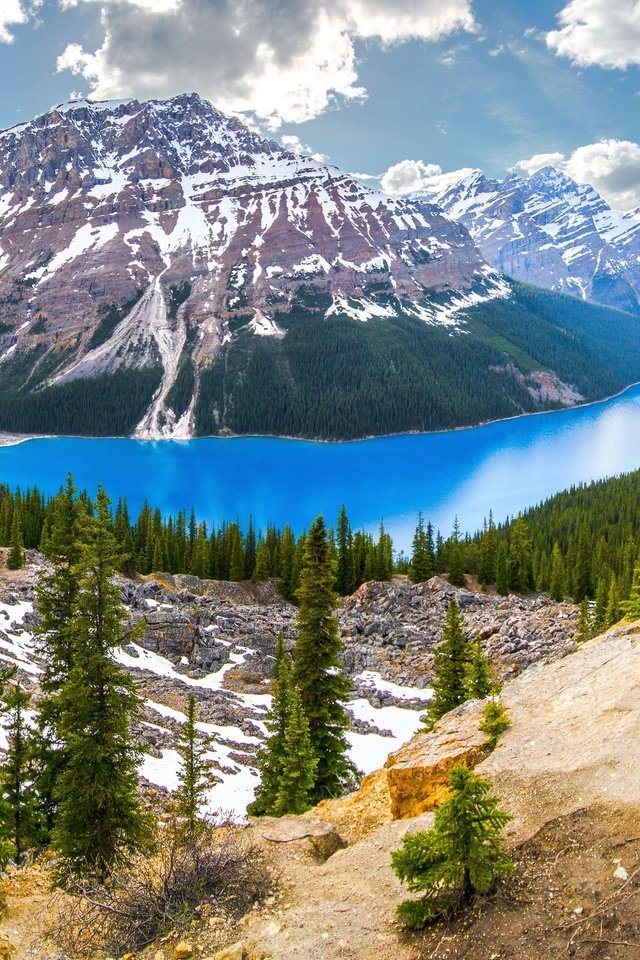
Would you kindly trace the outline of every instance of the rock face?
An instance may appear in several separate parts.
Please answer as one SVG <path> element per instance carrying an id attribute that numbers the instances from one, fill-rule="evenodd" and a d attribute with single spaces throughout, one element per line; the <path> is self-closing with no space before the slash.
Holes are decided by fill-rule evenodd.
<path id="1" fill-rule="evenodd" d="M 430 733 L 419 734 L 397 752 L 389 757 L 385 765 L 392 819 L 403 819 L 417 816 L 437 809 L 448 797 L 448 779 L 451 768 L 457 763 L 463 763 L 470 767 L 474 766 L 489 753 L 488 737 L 478 729 L 482 719 L 483 704 L 478 701 L 469 701 L 445 716 Z"/>
<path id="2" fill-rule="evenodd" d="M 336 168 L 292 153 L 260 137 L 194 94 L 163 101 L 71 102 L 0 134 L 0 361 L 16 372 L 16 386 L 58 384 L 128 368 L 162 368 L 162 379 L 154 401 L 137 428 L 138 436 L 191 435 L 199 374 L 240 333 L 269 338 L 284 338 L 287 314 L 302 303 L 322 303 L 322 316 L 337 313 L 361 319 L 409 314 L 432 323 L 451 322 L 456 310 L 480 299 L 508 294 L 508 288 L 485 262 L 465 230 L 428 202 L 411 203 L 371 191 Z M 186 364 L 191 370 L 190 398 L 178 405 L 170 393 Z"/>
<path id="3" fill-rule="evenodd" d="M 640 215 L 637 210 L 621 213 L 612 209 L 591 186 L 577 183 L 550 165 L 527 177 L 511 174 L 501 181 L 489 179 L 479 169 L 435 177 L 418 196 L 436 202 L 455 219 L 466 226 L 489 263 L 508 276 L 599 303 L 636 313 L 640 312 Z"/>

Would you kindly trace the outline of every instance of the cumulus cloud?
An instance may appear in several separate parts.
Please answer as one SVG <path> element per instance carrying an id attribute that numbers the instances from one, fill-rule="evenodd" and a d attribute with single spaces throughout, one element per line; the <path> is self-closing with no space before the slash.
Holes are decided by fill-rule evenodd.
<path id="1" fill-rule="evenodd" d="M 316 152 L 309 146 L 301 141 L 297 135 L 286 134 L 288 135 L 283 135 L 278 138 L 279 142 L 288 150 L 294 153 L 302 156 L 309 157 L 321 163 L 326 163 L 329 159 L 327 155 L 322 153 Z"/>
<path id="2" fill-rule="evenodd" d="M 623 69 L 634 64 L 640 64 L 640 3 L 636 0 L 571 0 L 558 15 L 559 29 L 546 33 L 546 43 L 556 54 L 566 57 L 579 66 L 597 65 L 602 67 Z"/>
<path id="3" fill-rule="evenodd" d="M 580 183 L 587 183 L 593 186 L 614 209 L 627 210 L 640 206 L 640 144 L 625 140 L 609 139 L 579 147 L 568 156 L 560 153 L 539 154 L 527 160 L 520 161 L 515 167 L 530 174 L 549 164 L 566 173 L 573 179 Z"/>
<path id="4" fill-rule="evenodd" d="M 430 178 L 442 174 L 442 169 L 438 164 L 425 163 L 420 160 L 413 160 L 407 159 L 390 166 L 380 179 L 382 190 L 392 195 L 399 195 L 413 192 L 421 189 Z"/>
<path id="5" fill-rule="evenodd" d="M 68 70 L 88 84 L 87 94 L 102 99 L 127 96 L 143 98 L 165 96 L 195 89 L 224 111 L 251 115 L 273 130 L 285 122 L 300 123 L 320 115 L 336 102 L 363 100 L 367 92 L 358 82 L 355 41 L 367 39 L 385 46 L 414 39 L 435 40 L 457 31 L 474 31 L 476 27 L 470 0 L 404 0 L 402 7 L 392 0 L 58 0 L 64 7 L 97 5 L 104 38 L 99 48 L 89 52 L 77 43 L 70 43 L 58 59 L 58 71 Z"/>
<path id="6" fill-rule="evenodd" d="M 36 10 L 41 4 L 42 0 L 0 0 L 0 43 L 12 43 L 15 37 L 9 28 L 26 23 Z"/>

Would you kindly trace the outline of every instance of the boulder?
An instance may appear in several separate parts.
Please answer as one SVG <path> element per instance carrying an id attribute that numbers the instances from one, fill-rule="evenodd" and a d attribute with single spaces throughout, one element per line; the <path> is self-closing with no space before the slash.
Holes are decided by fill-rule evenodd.
<path id="1" fill-rule="evenodd" d="M 288 851 L 293 850 L 301 854 L 304 858 L 323 863 L 338 850 L 347 846 L 345 840 L 339 835 L 334 824 L 319 819 L 293 816 L 286 816 L 281 818 L 263 817 L 256 821 L 254 828 L 256 840 L 266 844 L 276 844 L 286 846 Z"/>
<path id="2" fill-rule="evenodd" d="M 395 820 L 415 817 L 438 808 L 448 798 L 448 779 L 450 770 L 456 763 L 463 762 L 472 768 L 489 754 L 488 737 L 479 730 L 484 703 L 475 699 L 465 703 L 442 718 L 432 732 L 419 734 L 395 753 L 389 756 L 385 766 L 390 803 L 391 818 Z"/>

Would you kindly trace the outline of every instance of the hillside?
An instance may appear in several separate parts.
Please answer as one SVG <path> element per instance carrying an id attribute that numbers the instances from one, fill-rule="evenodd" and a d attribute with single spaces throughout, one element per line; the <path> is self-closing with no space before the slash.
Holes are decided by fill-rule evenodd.
<path id="1" fill-rule="evenodd" d="M 572 301 L 524 290 L 491 267 L 465 228 L 430 200 L 393 198 L 367 188 L 337 168 L 291 152 L 224 115 L 195 94 L 163 101 L 71 102 L 0 134 L 0 431 L 160 437 L 252 433 L 343 439 L 403 431 L 447 428 L 604 397 L 640 377 L 638 315 L 592 307 L 576 312 Z"/>

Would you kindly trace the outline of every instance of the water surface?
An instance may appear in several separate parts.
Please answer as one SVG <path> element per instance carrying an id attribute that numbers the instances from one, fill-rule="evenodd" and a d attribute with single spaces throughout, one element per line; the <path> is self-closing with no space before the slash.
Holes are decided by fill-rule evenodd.
<path id="1" fill-rule="evenodd" d="M 194 506 L 199 518 L 212 522 L 237 519 L 244 525 L 251 513 L 256 527 L 287 522 L 298 532 L 322 511 L 331 523 L 345 502 L 353 527 L 374 527 L 383 517 L 398 546 L 409 547 L 419 509 L 446 533 L 457 514 L 464 529 L 475 530 L 491 507 L 497 520 L 512 514 L 572 484 L 640 468 L 640 384 L 616 398 L 572 410 L 522 417 L 458 431 L 396 436 L 346 443 L 320 443 L 270 438 L 211 438 L 188 441 L 137 441 L 126 439 L 45 438 L 0 448 L 0 482 L 23 487 L 36 484 L 46 492 L 56 492 L 70 470 L 78 486 L 93 491 L 100 482 L 114 499 L 125 494 L 134 513 L 146 498 L 166 514 Z"/>

